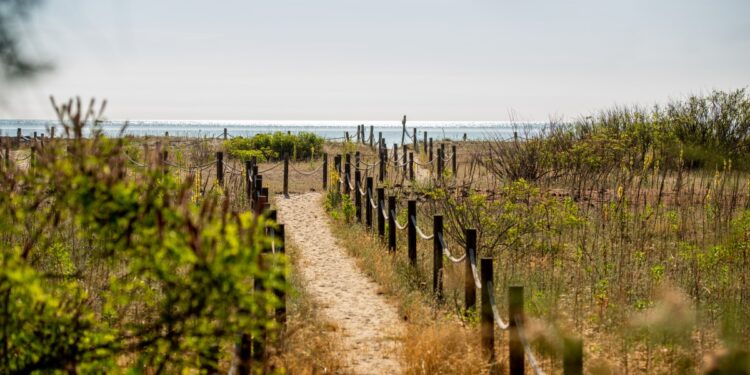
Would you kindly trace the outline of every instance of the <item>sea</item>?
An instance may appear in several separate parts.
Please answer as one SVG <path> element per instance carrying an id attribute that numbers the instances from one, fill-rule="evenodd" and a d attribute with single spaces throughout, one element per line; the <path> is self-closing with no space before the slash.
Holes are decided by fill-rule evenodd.
<path id="1" fill-rule="evenodd" d="M 302 132 L 310 132 L 330 140 L 343 140 L 347 131 L 352 139 L 356 140 L 357 125 L 365 125 L 365 137 L 369 137 L 371 126 L 376 141 L 381 133 L 387 145 L 401 143 L 402 133 L 402 125 L 400 121 L 287 121 L 279 120 L 269 121 L 257 120 L 235 121 L 203 120 L 140 120 L 120 121 L 114 120 L 104 122 L 99 125 L 106 136 L 115 137 L 124 135 L 141 136 L 170 136 L 204 138 L 221 138 L 225 128 L 229 137 L 246 137 L 261 133 L 290 132 L 294 134 Z M 413 129 L 417 129 L 418 141 L 424 140 L 424 132 L 427 132 L 427 137 L 436 140 L 460 140 L 465 138 L 469 140 L 506 139 L 538 133 L 549 125 L 544 122 L 463 121 L 410 121 L 406 123 L 408 134 L 405 141 L 410 143 Z M 0 119 L 0 136 L 15 137 L 20 127 L 23 136 L 31 137 L 35 134 L 49 136 L 51 128 L 56 128 L 55 132 L 56 136 L 61 136 L 62 128 L 56 120 L 16 120 Z M 83 133 L 90 134 L 91 126 Z"/>

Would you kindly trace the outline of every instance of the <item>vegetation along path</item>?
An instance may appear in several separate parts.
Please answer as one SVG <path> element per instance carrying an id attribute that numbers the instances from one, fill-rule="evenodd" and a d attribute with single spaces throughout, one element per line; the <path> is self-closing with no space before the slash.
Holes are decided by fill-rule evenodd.
<path id="1" fill-rule="evenodd" d="M 391 305 L 378 291 L 380 287 L 359 270 L 353 258 L 347 255 L 345 249 L 337 245 L 329 227 L 327 216 L 321 205 L 322 194 L 313 192 L 284 198 L 280 195 L 277 200 L 280 222 L 285 223 L 286 236 L 299 248 L 299 272 L 306 289 L 319 307 L 323 317 L 335 322 L 341 333 L 340 349 L 347 373 L 372 374 L 401 373 L 398 358 L 399 343 L 398 338 L 404 328 L 395 306 Z"/>

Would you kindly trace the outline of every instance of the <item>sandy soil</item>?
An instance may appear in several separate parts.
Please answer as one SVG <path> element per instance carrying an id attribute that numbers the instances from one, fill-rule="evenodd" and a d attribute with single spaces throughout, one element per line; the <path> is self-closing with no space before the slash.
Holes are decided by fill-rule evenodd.
<path id="1" fill-rule="evenodd" d="M 322 194 L 315 192 L 287 197 L 276 196 L 280 222 L 284 223 L 288 238 L 299 248 L 299 271 L 307 290 L 320 307 L 322 316 L 336 323 L 340 329 L 341 342 L 340 347 L 347 373 L 360 374 L 392 374 L 401 372 L 398 356 L 400 345 L 398 338 L 404 330 L 403 324 L 399 318 L 396 307 L 391 304 L 379 292 L 379 286 L 360 271 L 355 262 L 336 242 L 330 231 L 328 219 L 321 205 Z"/>

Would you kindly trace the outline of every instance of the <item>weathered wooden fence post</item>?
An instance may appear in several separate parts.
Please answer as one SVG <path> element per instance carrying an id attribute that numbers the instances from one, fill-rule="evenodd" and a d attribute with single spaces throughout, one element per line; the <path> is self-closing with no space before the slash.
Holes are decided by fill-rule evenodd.
<path id="1" fill-rule="evenodd" d="M 563 375 L 581 375 L 583 367 L 583 344 L 581 339 L 564 339 L 563 360 Z"/>
<path id="2" fill-rule="evenodd" d="M 380 186 L 377 190 L 377 214 L 378 220 L 377 224 L 378 228 L 378 234 L 381 240 L 383 240 L 385 236 L 385 218 L 383 214 L 384 208 L 384 188 Z"/>
<path id="3" fill-rule="evenodd" d="M 428 136 L 427 131 L 424 131 L 423 136 L 423 148 L 425 153 L 427 153 L 428 149 Z"/>
<path id="4" fill-rule="evenodd" d="M 388 214 L 389 224 L 388 249 L 393 252 L 397 251 L 396 250 L 396 218 L 395 214 L 396 208 L 396 196 L 388 196 Z"/>
<path id="5" fill-rule="evenodd" d="M 480 278 L 481 282 L 481 340 L 484 351 L 489 363 L 495 364 L 494 336 L 494 319 L 490 299 L 490 293 L 495 293 L 487 286 L 493 277 L 493 258 L 482 258 L 480 263 L 481 269 L 481 274 Z M 492 369 L 493 365 L 490 372 L 493 373 Z"/>
<path id="6" fill-rule="evenodd" d="M 217 179 L 219 186 L 223 187 L 224 185 L 224 179 L 223 158 L 223 152 L 216 152 L 216 171 Z"/>
<path id="7" fill-rule="evenodd" d="M 402 151 L 403 159 L 402 170 L 403 176 L 406 176 L 407 172 L 408 156 L 407 146 L 406 145 L 402 145 Z"/>
<path id="8" fill-rule="evenodd" d="M 437 153 L 437 177 L 442 180 L 444 159 L 443 148 L 438 148 Z"/>
<path id="9" fill-rule="evenodd" d="M 372 124 L 370 127 L 369 145 L 372 149 L 374 146 L 373 144 L 374 140 L 374 127 Z"/>
<path id="10" fill-rule="evenodd" d="M 477 232 L 476 229 L 466 229 L 465 234 L 466 244 L 465 249 L 466 253 L 465 266 L 464 287 L 465 291 L 465 307 L 467 312 L 476 307 L 476 288 L 473 274 L 472 265 L 476 267 Z"/>
<path id="11" fill-rule="evenodd" d="M 55 137 L 55 127 L 53 126 L 51 127 L 50 128 L 50 139 L 54 139 Z"/>
<path id="12" fill-rule="evenodd" d="M 351 154 L 347 152 L 345 155 L 344 174 L 344 194 L 350 194 L 351 190 L 350 183 L 351 185 Z"/>
<path id="13" fill-rule="evenodd" d="M 398 144 L 394 143 L 393 146 L 393 156 L 395 173 L 397 174 L 398 172 Z"/>
<path id="14" fill-rule="evenodd" d="M 288 197 L 289 171 L 289 155 L 288 153 L 284 153 L 284 161 L 283 182 L 283 193 L 285 197 Z"/>
<path id="15" fill-rule="evenodd" d="M 365 205 L 366 225 L 368 229 L 372 227 L 372 204 L 371 206 L 372 198 L 372 192 L 374 184 L 373 181 L 373 177 L 366 177 L 366 200 Z"/>
<path id="16" fill-rule="evenodd" d="M 323 190 L 327 190 L 328 184 L 328 154 L 324 152 L 323 157 L 323 163 L 322 174 L 323 174 L 322 178 Z"/>
<path id="17" fill-rule="evenodd" d="M 413 129 L 413 148 L 414 152 L 419 152 L 418 142 L 417 135 L 417 131 L 416 127 L 414 128 Z"/>
<path id="18" fill-rule="evenodd" d="M 409 154 L 409 177 L 410 181 L 414 181 L 415 180 L 414 171 L 414 154 L 415 153 L 411 152 Z"/>
<path id="19" fill-rule="evenodd" d="M 416 218 L 417 214 L 416 209 L 416 200 L 408 200 L 407 212 L 408 240 L 408 255 L 409 261 L 412 266 L 416 266 L 417 256 L 417 243 L 416 222 Z"/>
<path id="20" fill-rule="evenodd" d="M 250 160 L 245 160 L 245 194 L 248 200 L 253 197 L 253 162 Z"/>
<path id="21" fill-rule="evenodd" d="M 21 143 L 22 134 L 22 130 L 21 128 L 17 128 L 16 144 L 16 148 L 19 148 Z"/>
<path id="22" fill-rule="evenodd" d="M 224 140 L 227 140 L 228 137 L 227 128 L 224 128 L 223 131 L 223 136 Z"/>
<path id="23" fill-rule="evenodd" d="M 384 182 L 385 176 L 386 162 L 382 148 L 379 153 L 379 182 Z"/>
<path id="24" fill-rule="evenodd" d="M 454 179 L 457 179 L 457 149 L 456 144 L 452 145 L 452 155 L 451 159 L 452 165 L 452 174 Z"/>
<path id="25" fill-rule="evenodd" d="M 430 163 L 432 162 L 434 158 L 433 153 L 433 139 L 431 138 L 429 138 L 429 145 L 428 160 Z"/>
<path id="26" fill-rule="evenodd" d="M 282 328 L 283 328 L 286 323 L 287 318 L 286 313 L 286 293 L 282 290 L 277 290 L 276 295 L 280 301 L 280 306 L 276 308 L 275 314 L 277 322 L 279 322 Z M 279 242 L 275 247 L 277 253 L 285 254 L 285 224 L 278 224 L 278 228 L 275 235 Z M 286 274 L 282 272 L 282 277 L 286 280 Z"/>
<path id="27" fill-rule="evenodd" d="M 263 186 L 263 176 L 256 173 L 254 177 L 253 198 L 253 207 L 256 214 L 260 213 L 262 209 L 262 206 L 259 206 L 259 199 Z"/>
<path id="28" fill-rule="evenodd" d="M 361 223 L 362 221 L 361 200 L 361 196 L 360 192 L 361 188 L 361 173 L 358 168 L 355 170 L 354 179 L 355 179 L 354 188 L 355 188 L 353 193 L 354 197 L 355 210 L 355 214 L 357 222 Z"/>
<path id="29" fill-rule="evenodd" d="M 443 298 L 443 248 L 440 240 L 443 234 L 443 215 L 434 215 L 433 220 L 433 290 L 435 298 L 438 302 L 442 302 Z"/>
<path id="30" fill-rule="evenodd" d="M 520 322 L 523 326 L 524 312 L 524 295 L 522 286 L 511 286 L 508 291 L 509 305 L 509 358 L 509 366 L 510 374 L 515 375 L 523 375 L 525 371 L 525 365 L 524 348 L 518 331 Z"/>
<path id="31" fill-rule="evenodd" d="M 341 192 L 341 182 L 342 178 L 341 171 L 342 173 L 341 166 L 341 155 L 336 155 L 334 158 L 334 167 L 337 173 L 336 190 L 339 195 Z"/>

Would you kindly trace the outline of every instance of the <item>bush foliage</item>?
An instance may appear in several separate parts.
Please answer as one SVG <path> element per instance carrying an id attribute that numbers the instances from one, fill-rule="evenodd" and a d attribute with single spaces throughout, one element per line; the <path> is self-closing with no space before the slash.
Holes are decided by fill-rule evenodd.
<path id="1" fill-rule="evenodd" d="M 258 161 L 266 161 L 283 157 L 284 154 L 288 154 L 292 160 L 298 160 L 312 158 L 320 154 L 324 143 L 324 139 L 310 132 L 301 132 L 298 134 L 289 134 L 282 132 L 276 132 L 272 134 L 258 134 L 252 137 L 247 138 L 241 137 L 236 137 L 225 142 L 225 147 L 229 155 L 244 160 L 248 160 L 255 156 Z"/>
<path id="2" fill-rule="evenodd" d="M 219 361 L 227 360 L 219 349 L 236 340 L 239 333 L 256 333 L 273 325 L 266 312 L 278 303 L 273 290 L 285 287 L 278 267 L 267 271 L 258 266 L 261 250 L 267 245 L 262 218 L 230 211 L 218 195 L 191 200 L 192 180 L 179 181 L 159 168 L 127 169 L 122 150 L 122 140 L 109 140 L 98 134 L 89 139 L 80 138 L 83 117 L 64 106 L 58 110 L 69 140 L 49 143 L 37 151 L 26 166 L 5 164 L 0 169 L 0 338 L 0 372 L 8 374 L 39 372 L 99 373 L 128 372 L 180 373 L 192 369 L 217 369 Z M 252 279 L 271 287 L 267 293 L 252 293 Z"/>

